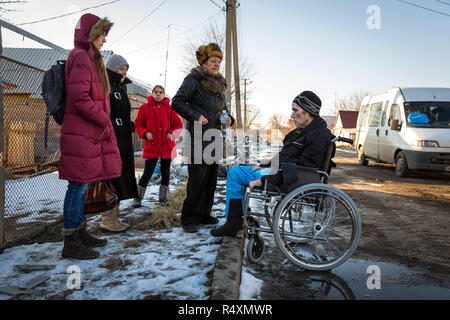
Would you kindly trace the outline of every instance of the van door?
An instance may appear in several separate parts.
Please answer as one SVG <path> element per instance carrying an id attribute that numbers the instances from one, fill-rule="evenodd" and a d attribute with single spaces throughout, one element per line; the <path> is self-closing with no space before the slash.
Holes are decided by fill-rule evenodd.
<path id="1" fill-rule="evenodd" d="M 379 139 L 378 152 L 378 156 L 379 160 L 383 161 L 387 161 L 385 159 L 385 150 L 389 132 L 388 131 L 389 104 L 389 100 L 384 104 L 380 125 Z"/>
<path id="2" fill-rule="evenodd" d="M 366 140 L 367 130 L 367 123 L 368 113 L 370 106 L 368 105 L 362 105 L 360 109 L 357 122 L 357 125 L 356 140 L 354 144 L 355 148 L 355 151 L 359 152 L 358 151 L 359 146 L 364 144 L 365 138 Z"/>
<path id="3" fill-rule="evenodd" d="M 380 130 L 379 126 L 381 118 L 382 110 L 383 106 L 383 102 L 378 102 L 370 105 L 369 119 L 368 124 L 368 131 L 367 136 L 364 147 L 364 152 L 367 157 L 378 160 L 378 149 Z"/>
<path id="4" fill-rule="evenodd" d="M 394 155 L 397 148 L 402 144 L 401 141 L 402 140 L 398 131 L 390 129 L 390 125 L 392 120 L 396 119 L 400 121 L 401 119 L 401 108 L 399 104 L 395 103 L 390 107 L 385 127 L 381 128 L 380 147 L 380 159 L 385 162 L 391 163 L 395 163 Z"/>

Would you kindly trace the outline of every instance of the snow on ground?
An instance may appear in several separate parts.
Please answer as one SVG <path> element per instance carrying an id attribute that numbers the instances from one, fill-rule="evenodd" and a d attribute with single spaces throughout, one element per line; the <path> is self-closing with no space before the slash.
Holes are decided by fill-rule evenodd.
<path id="1" fill-rule="evenodd" d="M 210 279 L 220 246 L 220 238 L 209 236 L 211 226 L 206 226 L 194 234 L 185 233 L 181 228 L 175 228 L 171 231 L 166 230 L 156 231 L 142 231 L 131 228 L 124 233 L 102 236 L 109 241 L 105 247 L 94 249 L 100 251 L 100 257 L 93 260 L 62 259 L 61 254 L 63 242 L 26 245 L 6 249 L 0 256 L 0 287 L 7 286 L 25 287 L 26 283 L 37 275 L 45 275 L 51 278 L 33 290 L 33 294 L 21 296 L 25 299 L 38 299 L 61 298 L 77 300 L 94 299 L 119 299 L 123 300 L 142 299 L 210 299 Z M 159 185 L 151 185 L 147 189 L 142 208 L 131 209 L 132 199 L 121 202 L 121 210 L 128 211 L 127 215 L 141 217 L 148 214 L 155 205 L 158 195 Z M 219 181 L 212 214 L 219 217 L 219 224 L 224 224 L 224 203 L 225 181 Z M 52 270 L 27 273 L 21 273 L 15 270 L 14 265 L 35 264 L 56 265 Z M 67 285 L 73 283 L 74 274 L 66 272 L 71 265 L 80 270 L 81 289 L 70 290 Z M 112 257 L 116 259 L 116 266 L 121 268 L 115 271 L 101 266 L 108 263 Z M 101 216 L 95 215 L 89 219 L 88 225 L 92 227 L 99 223 Z M 0 294 L 0 299 L 10 299 L 10 295 Z M 172 184 L 171 191 L 176 188 Z M 34 197 L 34 201 L 40 200 Z"/>
<path id="2" fill-rule="evenodd" d="M 243 266 L 242 268 L 241 281 L 239 289 L 239 300 L 257 300 L 260 294 L 262 286 L 265 282 L 253 276 L 250 272 L 251 272 L 247 266 Z"/>
<path id="3" fill-rule="evenodd" d="M 67 188 L 67 181 L 59 179 L 58 172 L 56 172 L 31 178 L 25 178 L 14 180 L 7 180 L 5 186 L 5 218 L 20 216 L 24 217 L 16 220 L 17 224 L 35 222 L 44 217 L 52 217 L 55 222 L 60 216 L 60 212 L 62 212 L 64 199 Z M 48 221 L 53 219 L 45 219 Z"/>

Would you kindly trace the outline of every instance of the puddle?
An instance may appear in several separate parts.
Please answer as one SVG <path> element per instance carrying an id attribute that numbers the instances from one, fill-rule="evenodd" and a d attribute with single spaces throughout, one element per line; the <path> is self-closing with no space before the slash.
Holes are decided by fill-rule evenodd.
<path id="1" fill-rule="evenodd" d="M 340 277 L 350 287 L 354 294 L 356 299 L 389 299 L 412 300 L 418 299 L 433 300 L 446 300 L 450 299 L 450 288 L 440 286 L 425 278 L 423 272 L 416 271 L 402 265 L 371 261 L 363 260 L 351 259 L 337 268 L 332 270 L 332 273 Z M 375 277 L 376 273 L 380 274 L 379 289 Z M 368 289 L 369 284 L 373 289 Z"/>

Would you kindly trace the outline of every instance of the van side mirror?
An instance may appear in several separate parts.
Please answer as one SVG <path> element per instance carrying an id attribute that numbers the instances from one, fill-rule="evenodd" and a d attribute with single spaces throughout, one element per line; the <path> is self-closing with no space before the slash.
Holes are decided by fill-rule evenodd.
<path id="1" fill-rule="evenodd" d="M 390 128 L 391 130 L 400 131 L 401 129 L 401 124 L 400 124 L 398 119 L 393 119 L 392 121 L 391 119 Z"/>

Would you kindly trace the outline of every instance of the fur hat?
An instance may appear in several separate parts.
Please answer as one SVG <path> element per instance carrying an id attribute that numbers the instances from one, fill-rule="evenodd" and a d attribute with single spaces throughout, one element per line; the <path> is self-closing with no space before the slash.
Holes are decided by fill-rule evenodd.
<path id="1" fill-rule="evenodd" d="M 211 56 L 217 57 L 222 60 L 223 58 L 223 54 L 218 44 L 214 43 L 210 43 L 207 45 L 200 46 L 196 52 L 196 57 L 199 64 L 199 65 L 203 65 Z"/>
<path id="2" fill-rule="evenodd" d="M 104 18 L 96 22 L 92 27 L 89 34 L 89 41 L 91 42 L 104 33 L 108 34 L 109 31 L 113 25 L 113 23 L 106 18 Z"/>

